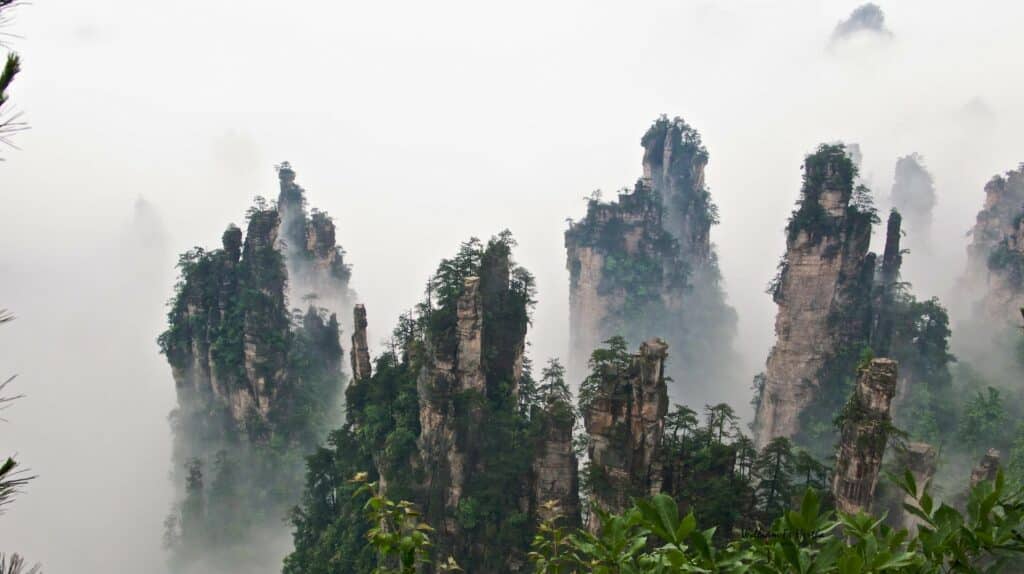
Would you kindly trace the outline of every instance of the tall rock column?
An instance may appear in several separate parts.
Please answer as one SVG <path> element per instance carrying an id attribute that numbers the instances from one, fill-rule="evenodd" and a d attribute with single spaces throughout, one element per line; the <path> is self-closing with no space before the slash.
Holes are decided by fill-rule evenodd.
<path id="1" fill-rule="evenodd" d="M 557 513 L 564 517 L 566 526 L 577 526 L 580 519 L 580 511 L 578 469 L 578 462 L 573 446 L 573 429 L 575 420 L 571 403 L 559 400 L 550 400 L 536 416 L 540 417 L 542 430 L 532 467 L 533 479 L 533 489 L 532 498 L 537 508 L 538 518 L 544 520 L 552 517 L 546 503 L 553 502 L 557 504 Z"/>
<path id="2" fill-rule="evenodd" d="M 775 437 L 792 437 L 800 431 L 800 415 L 818 398 L 823 386 L 836 369 L 846 369 L 836 359 L 843 352 L 854 351 L 869 338 L 874 258 L 868 251 L 874 213 L 853 203 L 856 168 L 842 145 L 824 145 L 805 159 L 801 197 L 787 227 L 786 251 L 771 293 L 778 307 L 775 326 L 776 342 L 768 357 L 754 425 L 757 448 L 762 448 Z"/>
<path id="3" fill-rule="evenodd" d="M 704 171 L 709 157 L 698 132 L 680 118 L 659 117 L 641 138 L 643 175 L 631 190 L 621 190 L 615 202 L 604 202 L 596 195 L 588 202 L 585 218 L 571 224 L 565 235 L 570 285 L 570 378 L 583 378 L 590 353 L 610 336 L 622 336 L 633 346 L 653 335 L 662 338 L 673 347 L 675 359 L 670 367 L 674 396 L 686 396 L 688 400 L 718 402 L 723 397 L 707 384 L 712 380 L 727 384 L 740 378 L 733 343 L 737 320 L 735 312 L 726 302 L 710 230 L 717 221 L 717 211 L 705 182 Z"/>
<path id="4" fill-rule="evenodd" d="M 849 513 L 870 510 L 891 425 L 890 412 L 891 401 L 895 393 L 897 380 L 897 363 L 888 359 L 875 359 L 860 371 L 855 390 L 843 412 L 843 424 L 840 442 L 836 455 L 836 460 L 831 489 L 838 510 Z"/>
<path id="5" fill-rule="evenodd" d="M 599 367 L 586 384 L 593 388 L 593 396 L 583 408 L 584 425 L 589 437 L 588 449 L 593 502 L 599 508 L 614 512 L 621 512 L 628 508 L 632 497 L 656 494 L 662 489 L 662 467 L 659 455 L 668 405 L 667 389 L 664 374 L 668 345 L 659 339 L 653 339 L 641 344 L 639 353 L 629 356 L 628 364 L 611 364 Z M 595 514 L 587 526 L 593 531 L 599 527 Z"/>
<path id="6" fill-rule="evenodd" d="M 351 355 L 352 377 L 353 382 L 358 382 L 369 379 L 372 375 L 372 369 L 367 340 L 367 330 L 368 324 L 365 306 L 361 304 L 356 304 L 353 310 L 354 328 L 352 339 Z"/>

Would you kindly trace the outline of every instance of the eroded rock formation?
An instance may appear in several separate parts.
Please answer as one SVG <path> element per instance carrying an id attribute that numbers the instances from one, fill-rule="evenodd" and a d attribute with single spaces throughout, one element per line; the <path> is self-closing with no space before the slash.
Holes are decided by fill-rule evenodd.
<path id="1" fill-rule="evenodd" d="M 736 323 L 735 311 L 725 303 L 715 251 L 710 239 L 710 229 L 717 221 L 717 212 L 703 179 L 708 156 L 697 131 L 678 118 L 671 120 L 663 116 L 643 135 L 643 175 L 631 192 L 621 191 L 616 202 L 604 203 L 596 195 L 588 203 L 586 216 L 566 230 L 567 267 L 570 272 L 570 378 L 582 378 L 590 353 L 602 342 L 618 334 L 634 345 L 655 334 L 663 338 L 676 350 L 671 375 L 690 400 L 701 399 L 708 395 L 707 382 L 736 378 L 730 367 L 736 366 L 732 344 Z"/>
<path id="2" fill-rule="evenodd" d="M 589 436 L 588 446 L 593 502 L 598 508 L 614 512 L 621 512 L 628 508 L 632 497 L 652 495 L 661 491 L 663 474 L 659 455 L 668 405 L 668 397 L 664 374 L 668 345 L 659 338 L 642 343 L 638 354 L 630 356 L 629 361 L 623 364 L 613 362 L 599 368 L 587 384 L 592 385 L 593 395 L 582 410 L 584 425 Z M 595 514 L 588 525 L 591 530 L 598 528 Z"/>
<path id="3" fill-rule="evenodd" d="M 982 312 L 987 318 L 1002 323 L 1018 324 L 1020 317 L 1019 309 L 1024 305 L 1024 164 L 1020 168 L 992 178 L 985 186 L 986 197 L 983 209 L 978 213 L 976 223 L 972 231 L 972 241 L 968 251 L 968 283 L 980 291 Z"/>
<path id="4" fill-rule="evenodd" d="M 843 370 L 851 364 L 851 357 L 840 357 L 843 352 L 855 354 L 870 335 L 870 312 L 875 256 L 868 252 L 874 213 L 855 199 L 854 181 L 856 174 L 855 166 L 841 145 L 823 145 L 805 160 L 801 198 L 787 228 L 787 243 L 779 274 L 772 287 L 773 298 L 778 306 L 775 328 L 776 342 L 767 360 L 755 422 L 756 443 L 759 449 L 776 437 L 796 435 L 801 427 L 801 416 L 818 397 L 820 390 L 836 369 Z"/>
<path id="5" fill-rule="evenodd" d="M 184 496 L 168 519 L 168 539 L 177 556 L 198 557 L 208 552 L 212 554 L 251 537 L 256 540 L 280 526 L 279 516 L 296 501 L 303 471 L 301 456 L 313 450 L 339 416 L 343 358 L 337 315 L 314 305 L 304 305 L 306 311 L 289 311 L 287 289 L 292 252 L 282 248 L 282 211 L 259 198 L 248 212 L 246 232 L 231 224 L 224 233 L 220 249 L 194 248 L 179 259 L 180 277 L 168 316 L 168 329 L 158 338 L 161 349 L 168 359 L 176 387 L 178 404 L 171 417 L 175 442 L 173 468 L 187 468 L 187 476 L 175 475 L 183 485 Z M 246 504 L 259 499 L 260 505 Z"/>
<path id="6" fill-rule="evenodd" d="M 890 359 L 874 359 L 859 372 L 855 390 L 842 414 L 842 430 L 831 487 L 837 510 L 852 513 L 870 510 L 891 426 L 890 407 L 897 385 L 897 364 Z"/>
<path id="7" fill-rule="evenodd" d="M 274 405 L 289 402 L 284 399 L 304 378 L 335 379 L 332 394 L 340 392 L 341 347 L 338 341 L 338 322 L 336 316 L 310 305 L 298 325 L 292 326 L 286 296 L 288 251 L 281 252 L 282 212 L 260 200 L 247 214 L 248 224 L 244 239 L 241 229 L 231 224 L 223 234 L 222 249 L 207 251 L 198 248 L 183 255 L 180 262 L 181 280 L 169 314 L 169 329 L 160 337 L 160 344 L 172 368 L 182 413 L 226 411 L 235 428 L 264 432 L 274 425 Z M 317 365 L 302 373 L 289 368 L 289 358 L 298 353 L 317 357 Z"/>
<path id="8" fill-rule="evenodd" d="M 1000 468 L 1000 461 L 1001 455 L 998 449 L 990 448 L 972 471 L 970 479 L 971 489 L 984 481 L 994 481 Z"/>
<path id="9" fill-rule="evenodd" d="M 372 370 L 367 339 L 367 329 L 368 325 L 365 305 L 357 304 L 353 310 L 353 316 L 354 328 L 352 338 L 351 355 L 352 377 L 353 382 L 368 380 L 372 374 Z"/>
<path id="10" fill-rule="evenodd" d="M 575 419 L 571 405 L 567 400 L 549 400 L 542 411 L 535 414 L 539 418 L 541 431 L 532 467 L 533 479 L 532 501 L 536 509 L 538 519 L 543 520 L 550 518 L 557 514 L 565 518 L 563 523 L 572 526 L 578 525 L 580 517 L 578 462 L 573 446 L 573 430 Z M 554 502 L 553 508 L 548 504 Z"/>

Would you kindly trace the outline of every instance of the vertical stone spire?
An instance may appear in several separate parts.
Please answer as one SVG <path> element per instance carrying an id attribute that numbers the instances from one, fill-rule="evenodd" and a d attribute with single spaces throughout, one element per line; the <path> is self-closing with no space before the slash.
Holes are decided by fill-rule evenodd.
<path id="1" fill-rule="evenodd" d="M 354 323 L 354 331 L 351 339 L 352 343 L 351 355 L 352 379 L 354 383 L 369 379 L 372 374 L 372 370 L 367 341 L 367 329 L 368 325 L 365 307 L 363 304 L 356 304 L 353 311 Z"/>
<path id="2" fill-rule="evenodd" d="M 663 377 L 668 345 L 659 339 L 652 339 L 642 344 L 639 353 L 631 356 L 628 368 L 600 373 L 593 400 L 583 410 L 584 425 L 589 437 L 588 451 L 592 472 L 601 477 L 601 486 L 594 489 L 593 502 L 597 507 L 614 512 L 622 512 L 628 507 L 633 496 L 647 496 L 660 492 L 662 484 L 662 471 L 658 455 L 660 450 L 668 404 L 667 388 Z M 599 526 L 594 513 L 588 526 L 594 532 Z"/>
<path id="3" fill-rule="evenodd" d="M 874 256 L 868 252 L 873 214 L 852 204 L 856 169 L 844 146 L 824 145 L 805 159 L 803 185 L 799 207 L 793 214 L 787 227 L 786 252 L 771 294 L 778 307 L 775 326 L 776 342 L 768 357 L 754 426 L 756 446 L 761 449 L 776 437 L 792 437 L 799 432 L 801 413 L 819 399 L 829 371 L 847 365 L 836 365 L 833 360 L 841 351 L 867 342 L 870 331 L 870 318 L 862 312 L 871 305 Z"/>
<path id="4" fill-rule="evenodd" d="M 898 371 L 896 362 L 888 359 L 873 359 L 870 364 L 860 370 L 855 391 L 843 412 L 843 424 L 840 442 L 836 455 L 836 462 L 831 489 L 838 510 L 849 513 L 870 510 L 891 425 L 890 412 L 891 401 L 895 393 Z"/>

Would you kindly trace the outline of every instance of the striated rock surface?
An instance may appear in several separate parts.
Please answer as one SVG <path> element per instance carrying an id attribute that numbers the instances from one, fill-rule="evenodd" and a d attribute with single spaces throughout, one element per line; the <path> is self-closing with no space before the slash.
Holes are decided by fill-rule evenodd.
<path id="1" fill-rule="evenodd" d="M 628 508 L 632 497 L 653 495 L 661 491 L 663 471 L 659 455 L 668 405 L 668 397 L 664 374 L 668 345 L 659 338 L 642 343 L 638 354 L 631 355 L 627 365 L 609 364 L 592 380 L 593 396 L 582 410 L 585 429 L 589 436 L 588 447 L 593 504 L 607 511 L 621 512 Z M 593 531 L 599 527 L 593 513 L 588 527 Z"/>
<path id="2" fill-rule="evenodd" d="M 1001 456 L 998 449 L 990 448 L 972 471 L 970 479 L 971 489 L 984 481 L 994 481 L 1000 467 L 1000 460 Z"/>
<path id="3" fill-rule="evenodd" d="M 895 393 L 897 380 L 897 363 L 888 359 L 874 359 L 859 372 L 856 388 L 842 415 L 842 433 L 837 453 L 831 488 L 837 510 L 850 513 L 870 510 L 891 426 L 890 411 L 891 402 Z"/>
<path id="4" fill-rule="evenodd" d="M 985 317 L 1003 323 L 1012 323 L 1016 325 L 1019 321 L 1019 310 L 1024 304 L 1024 166 L 992 178 L 985 186 L 985 206 L 977 215 L 976 223 L 971 232 L 972 241 L 968 249 L 968 261 L 967 282 L 981 292 L 981 310 Z"/>
<path id="5" fill-rule="evenodd" d="M 663 338 L 676 350 L 671 377 L 692 401 L 710 397 L 708 381 L 734 380 L 738 375 L 731 370 L 737 363 L 732 345 L 736 327 L 735 311 L 725 303 L 715 251 L 710 239 L 710 229 L 717 221 L 717 212 L 705 183 L 704 170 L 709 157 L 698 132 L 679 118 L 660 117 L 643 136 L 643 176 L 630 191 L 620 192 L 615 202 L 602 202 L 596 194 L 588 203 L 585 218 L 571 224 L 564 236 L 570 277 L 570 378 L 583 378 L 590 353 L 610 336 L 621 335 L 631 344 L 637 344 L 653 334 Z"/>
<path id="6" fill-rule="evenodd" d="M 368 324 L 365 306 L 361 304 L 356 304 L 353 310 L 354 331 L 352 337 L 351 356 L 352 378 L 353 382 L 368 380 L 372 374 L 372 370 L 367 339 L 367 330 Z"/>
<path id="7" fill-rule="evenodd" d="M 842 146 L 825 146 L 805 159 L 803 187 L 798 207 L 788 224 L 786 251 L 771 293 L 778 307 L 775 326 L 776 342 L 768 358 L 754 426 L 757 447 L 761 448 L 777 436 L 793 437 L 800 429 L 800 416 L 815 400 L 839 354 L 844 350 L 855 352 L 860 342 L 867 340 L 870 330 L 869 314 L 875 258 L 868 250 L 874 213 L 853 203 L 856 169 Z"/>

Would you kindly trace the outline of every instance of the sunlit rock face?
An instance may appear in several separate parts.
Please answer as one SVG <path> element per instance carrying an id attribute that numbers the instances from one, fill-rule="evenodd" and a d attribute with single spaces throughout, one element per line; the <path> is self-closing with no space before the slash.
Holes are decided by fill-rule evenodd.
<path id="1" fill-rule="evenodd" d="M 593 485 L 592 501 L 597 507 L 614 512 L 621 512 L 628 508 L 633 497 L 649 496 L 661 491 L 663 475 L 659 453 L 664 430 L 664 420 L 668 407 L 668 399 L 664 373 L 668 347 L 666 343 L 657 338 L 642 344 L 638 353 L 630 357 L 629 364 L 612 372 L 600 373 L 601 381 L 592 400 L 583 410 L 584 427 L 589 436 L 588 453 L 590 459 Z M 593 531 L 599 527 L 596 515 L 592 513 L 588 527 Z"/>
<path id="2" fill-rule="evenodd" d="M 860 371 L 854 393 L 843 412 L 843 424 L 840 442 L 836 455 L 836 466 L 833 472 L 832 491 L 837 510 L 849 513 L 870 510 L 891 425 L 890 408 L 897 384 L 897 363 L 888 359 L 874 359 Z"/>
<path id="3" fill-rule="evenodd" d="M 972 240 L 968 250 L 967 282 L 980 296 L 981 313 L 988 319 L 997 321 L 1001 324 L 1019 324 L 1021 308 L 1024 304 L 1024 166 L 1003 175 L 994 177 L 985 185 L 985 200 L 983 209 L 977 215 L 976 223 L 971 232 Z"/>
<path id="4" fill-rule="evenodd" d="M 778 307 L 775 326 L 776 342 L 768 358 L 761 389 L 755 423 L 756 444 L 761 448 L 777 436 L 792 437 L 800 431 L 801 415 L 815 399 L 842 349 L 857 348 L 858 342 L 867 340 L 870 330 L 870 312 L 875 256 L 868 252 L 873 216 L 853 203 L 855 168 L 842 146 L 822 146 L 818 152 L 807 157 L 804 166 L 804 182 L 799 205 L 788 225 L 786 251 L 771 293 Z"/>
<path id="5" fill-rule="evenodd" d="M 590 353 L 608 338 L 620 334 L 633 346 L 652 336 L 659 336 L 673 346 L 675 358 L 669 369 L 673 383 L 672 395 L 698 402 L 713 395 L 708 382 L 733 380 L 739 377 L 733 343 L 736 327 L 735 311 L 725 303 L 714 246 L 710 240 L 710 229 L 717 221 L 717 210 L 705 185 L 704 170 L 709 157 L 698 132 L 679 118 L 660 117 L 643 136 L 643 176 L 630 191 L 619 192 L 616 201 L 604 202 L 596 195 L 589 200 L 585 217 L 571 224 L 564 236 L 570 277 L 570 378 L 579 379 L 585 374 Z"/>

